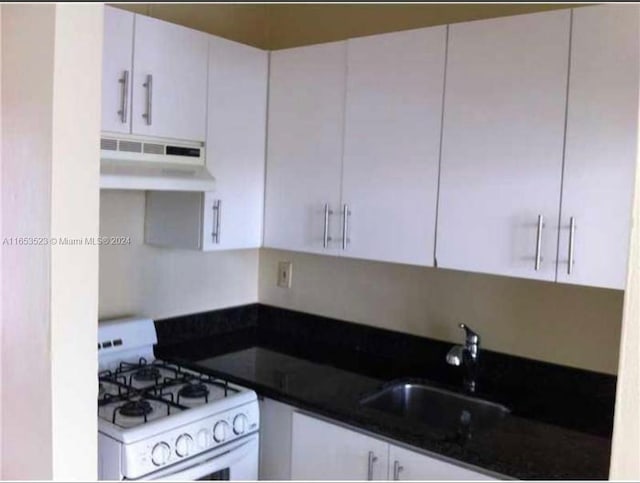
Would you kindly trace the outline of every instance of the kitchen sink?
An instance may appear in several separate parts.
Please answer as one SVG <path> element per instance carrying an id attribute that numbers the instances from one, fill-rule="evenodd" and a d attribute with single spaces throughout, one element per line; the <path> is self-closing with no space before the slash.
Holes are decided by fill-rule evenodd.
<path id="1" fill-rule="evenodd" d="M 467 433 L 478 430 L 489 429 L 499 423 L 510 411 L 505 406 L 479 398 L 433 387 L 422 383 L 406 382 L 399 382 L 385 387 L 377 392 L 364 398 L 360 402 L 361 406 L 412 421 L 430 426 L 436 429 L 452 430 L 458 433 Z"/>

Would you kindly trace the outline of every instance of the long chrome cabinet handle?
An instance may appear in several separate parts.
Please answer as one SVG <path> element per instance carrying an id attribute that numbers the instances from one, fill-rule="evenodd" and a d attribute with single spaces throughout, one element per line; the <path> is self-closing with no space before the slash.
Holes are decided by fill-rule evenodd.
<path id="1" fill-rule="evenodd" d="M 567 274 L 570 275 L 572 274 L 574 262 L 574 250 L 575 234 L 576 226 L 574 217 L 570 217 L 570 227 L 568 251 L 568 263 Z"/>
<path id="2" fill-rule="evenodd" d="M 146 89 L 146 112 L 141 115 L 146 119 L 146 125 L 152 125 L 152 101 L 153 81 L 153 77 L 150 73 L 146 76 L 146 80 L 143 85 Z"/>
<path id="3" fill-rule="evenodd" d="M 118 112 L 120 119 L 123 124 L 127 123 L 128 99 L 129 95 L 129 70 L 124 70 L 122 76 L 118 81 L 121 85 L 121 98 L 120 109 Z"/>
<path id="4" fill-rule="evenodd" d="M 368 455 L 368 459 L 367 480 L 370 480 L 369 481 L 373 480 L 373 468 L 375 463 L 378 459 L 375 455 L 373 451 L 369 451 Z"/>
<path id="5" fill-rule="evenodd" d="M 324 220 L 323 243 L 323 248 L 327 249 L 329 241 L 331 241 L 331 237 L 329 235 L 329 228 L 330 216 L 334 213 L 330 208 L 328 203 L 325 203 L 324 208 Z"/>
<path id="6" fill-rule="evenodd" d="M 397 460 L 394 461 L 393 470 L 393 480 L 397 482 L 400 478 L 400 472 L 404 470 L 404 467 L 399 464 L 401 463 Z"/>
<path id="7" fill-rule="evenodd" d="M 342 249 L 346 251 L 348 244 L 349 240 L 348 235 L 349 231 L 348 226 L 348 220 L 351 213 L 348 204 L 344 204 L 342 212 L 343 221 L 342 219 L 343 224 L 342 229 L 343 234 L 342 241 Z"/>
<path id="8" fill-rule="evenodd" d="M 221 213 L 221 200 L 215 200 L 213 206 L 213 210 L 215 218 L 214 230 L 212 234 L 212 241 L 216 244 L 220 244 L 220 235 Z"/>
<path id="9" fill-rule="evenodd" d="M 540 214 L 538 215 L 537 228 L 536 242 L 535 261 L 534 268 L 537 272 L 540 269 L 542 257 L 541 253 L 542 245 L 542 232 L 544 225 L 544 216 Z"/>

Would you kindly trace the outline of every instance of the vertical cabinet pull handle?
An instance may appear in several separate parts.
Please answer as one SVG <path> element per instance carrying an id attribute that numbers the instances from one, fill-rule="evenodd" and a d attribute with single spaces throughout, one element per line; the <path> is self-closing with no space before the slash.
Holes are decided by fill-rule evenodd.
<path id="1" fill-rule="evenodd" d="M 568 263 L 567 274 L 570 275 L 572 274 L 574 262 L 574 248 L 575 234 L 576 226 L 574 217 L 570 217 L 570 227 L 568 251 Z"/>
<path id="2" fill-rule="evenodd" d="M 329 241 L 331 241 L 331 237 L 329 235 L 329 226 L 330 216 L 334 213 L 330 208 L 328 203 L 324 203 L 324 219 L 323 244 L 323 248 L 327 249 Z"/>
<path id="3" fill-rule="evenodd" d="M 542 232 L 544 225 L 544 220 L 543 215 L 539 214 L 538 216 L 537 227 L 536 242 L 535 261 L 534 268 L 537 272 L 540 269 L 542 257 L 541 253 L 542 249 Z"/>
<path id="4" fill-rule="evenodd" d="M 348 225 L 349 216 L 351 215 L 348 204 L 343 204 L 343 212 L 342 214 L 343 220 L 342 232 L 343 230 L 342 245 L 342 249 L 346 251 L 348 244 L 349 240 L 348 235 L 349 230 Z"/>
<path id="5" fill-rule="evenodd" d="M 118 81 L 121 85 L 121 95 L 120 110 L 118 110 L 118 114 L 122 123 L 127 124 L 128 99 L 129 95 L 129 70 L 124 70 L 122 77 Z"/>
<path id="6" fill-rule="evenodd" d="M 369 451 L 368 455 L 368 459 L 367 480 L 370 480 L 369 481 L 373 480 L 373 468 L 375 463 L 378 459 L 375 455 L 373 451 Z"/>
<path id="7" fill-rule="evenodd" d="M 147 125 L 152 125 L 152 100 L 153 82 L 153 78 L 151 74 L 146 75 L 146 80 L 143 85 L 146 89 L 146 111 L 142 115 L 146 120 Z"/>
<path id="8" fill-rule="evenodd" d="M 393 480 L 397 482 L 400 478 L 400 472 L 404 470 L 404 467 L 399 464 L 401 463 L 397 460 L 394 461 L 393 470 Z"/>
<path id="9" fill-rule="evenodd" d="M 212 241 L 216 244 L 220 244 L 220 235 L 221 213 L 221 200 L 215 200 L 213 204 L 214 220 L 214 230 L 212 233 Z"/>

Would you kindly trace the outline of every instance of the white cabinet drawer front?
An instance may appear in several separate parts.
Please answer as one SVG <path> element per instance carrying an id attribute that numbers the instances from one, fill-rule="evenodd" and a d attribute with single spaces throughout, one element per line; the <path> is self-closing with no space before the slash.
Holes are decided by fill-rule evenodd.
<path id="1" fill-rule="evenodd" d="M 441 175 L 436 256 L 439 267 L 555 281 L 555 277 L 569 49 L 570 11 L 564 10 L 450 25 L 445 94 Z M 544 225 L 538 237 L 538 216 L 543 216 Z M 540 256 L 540 269 L 534 270 L 537 248 Z"/>

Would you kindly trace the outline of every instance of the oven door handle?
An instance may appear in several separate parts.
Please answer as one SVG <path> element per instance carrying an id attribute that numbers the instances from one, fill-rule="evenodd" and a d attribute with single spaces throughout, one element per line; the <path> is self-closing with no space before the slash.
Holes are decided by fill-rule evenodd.
<path id="1" fill-rule="evenodd" d="M 258 451 L 258 433 L 254 435 L 236 443 L 229 443 L 229 447 L 216 448 L 224 452 L 216 451 L 216 455 L 211 455 L 211 451 L 205 453 L 201 455 L 170 466 L 166 468 L 139 478 L 141 480 L 166 481 L 192 481 L 230 467 L 243 458 L 252 450 Z"/>

